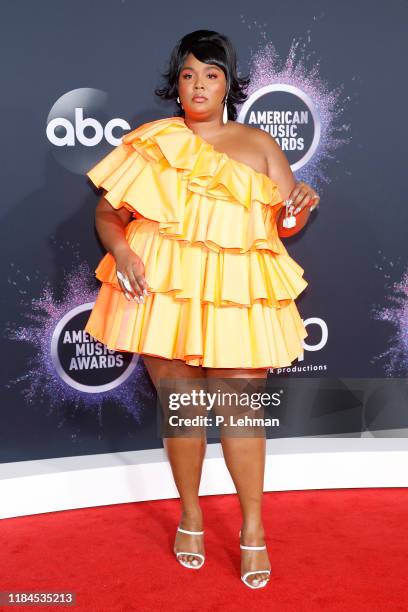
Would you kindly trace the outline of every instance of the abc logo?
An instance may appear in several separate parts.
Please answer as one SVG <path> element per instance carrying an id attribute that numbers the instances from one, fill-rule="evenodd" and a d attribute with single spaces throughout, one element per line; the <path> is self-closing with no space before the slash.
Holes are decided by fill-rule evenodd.
<path id="1" fill-rule="evenodd" d="M 113 129 L 118 128 L 129 131 L 130 127 L 126 121 L 120 118 L 114 118 L 108 121 L 104 128 L 97 119 L 90 117 L 84 118 L 83 108 L 74 108 L 74 125 L 69 119 L 62 117 L 57 117 L 53 119 L 48 123 L 46 131 L 48 140 L 54 145 L 60 147 L 68 146 L 72 147 L 79 143 L 90 148 L 97 145 L 104 139 L 111 145 L 116 146 L 120 144 L 122 136 L 118 138 L 113 135 Z"/>
<path id="2" fill-rule="evenodd" d="M 73 173 L 83 176 L 89 169 L 115 146 L 120 145 L 124 132 L 131 129 L 129 123 L 123 119 L 115 116 L 115 109 L 110 107 L 107 93 L 101 90 L 89 88 L 78 88 L 65 93 L 54 103 L 47 117 L 46 134 L 47 140 L 50 144 L 50 152 L 58 164 Z"/>

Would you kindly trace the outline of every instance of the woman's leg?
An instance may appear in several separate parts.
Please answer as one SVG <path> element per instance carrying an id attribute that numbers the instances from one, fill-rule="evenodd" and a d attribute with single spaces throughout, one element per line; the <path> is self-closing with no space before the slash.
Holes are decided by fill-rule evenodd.
<path id="1" fill-rule="evenodd" d="M 201 428 L 201 434 L 187 437 L 163 437 L 163 441 L 172 471 L 176 486 L 180 496 L 182 514 L 179 523 L 181 528 L 193 531 L 203 531 L 203 522 L 198 493 L 201 477 L 203 461 L 205 456 L 207 442 L 206 441 L 205 429 Z M 160 378 L 178 379 L 182 381 L 183 389 L 201 387 L 201 383 L 195 383 L 193 379 L 200 378 L 205 380 L 205 374 L 201 366 L 190 366 L 180 359 L 169 360 L 149 355 L 142 355 L 143 359 L 150 377 L 157 390 Z M 175 552 L 183 550 L 205 554 L 203 536 L 194 536 L 177 531 L 174 547 Z M 179 558 L 189 563 L 196 562 L 198 558 L 191 555 L 180 555 Z M 163 405 L 163 410 L 166 416 L 168 407 Z"/>
<path id="2" fill-rule="evenodd" d="M 243 519 L 241 531 L 241 544 L 248 546 L 261 546 L 265 544 L 262 516 L 262 508 L 266 444 L 264 428 L 258 429 L 251 433 L 251 429 L 245 432 L 245 437 L 238 437 L 239 433 L 221 427 L 221 441 L 225 462 L 235 485 L 239 499 Z M 233 369 L 205 368 L 207 379 L 208 393 L 215 393 L 218 389 L 222 390 L 224 385 L 216 379 L 228 378 L 241 378 L 245 380 L 252 378 L 260 378 L 266 381 L 267 375 L 267 369 Z M 241 550 L 241 574 L 259 569 L 270 569 L 270 565 L 267 550 L 257 551 Z M 256 584 L 269 577 L 267 573 L 249 575 L 248 580 Z M 233 409 L 218 406 L 214 411 L 224 416 L 235 413 Z M 240 386 L 237 381 L 231 385 L 238 392 Z M 227 384 L 224 390 L 232 391 Z M 245 382 L 241 387 L 245 389 Z M 255 416 L 251 408 L 252 416 Z"/>

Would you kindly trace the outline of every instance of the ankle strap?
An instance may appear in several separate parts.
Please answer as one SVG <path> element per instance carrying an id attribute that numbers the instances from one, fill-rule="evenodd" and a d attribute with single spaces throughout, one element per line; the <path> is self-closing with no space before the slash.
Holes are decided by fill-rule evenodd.
<path id="1" fill-rule="evenodd" d="M 249 550 L 264 550 L 266 549 L 266 545 L 262 546 L 247 546 L 240 544 L 240 548 L 242 549 Z"/>
<path id="2" fill-rule="evenodd" d="M 204 534 L 204 531 L 189 531 L 184 529 L 180 527 L 178 527 L 178 531 L 188 534 L 193 535 L 200 535 Z"/>

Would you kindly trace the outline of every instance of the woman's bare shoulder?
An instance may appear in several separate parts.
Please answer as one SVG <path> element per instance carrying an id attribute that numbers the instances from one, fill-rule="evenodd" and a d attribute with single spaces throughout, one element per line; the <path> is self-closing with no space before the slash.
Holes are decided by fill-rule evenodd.
<path id="1" fill-rule="evenodd" d="M 267 156 L 274 155 L 278 155 L 282 153 L 279 145 L 273 136 L 266 131 L 260 128 L 236 122 L 235 123 L 234 128 L 235 134 L 237 139 L 244 139 L 250 144 L 257 148 L 261 148 Z"/>
<path id="2" fill-rule="evenodd" d="M 237 147 L 241 146 L 247 153 L 248 158 L 259 164 L 264 164 L 264 169 L 260 171 L 269 176 L 275 182 L 281 186 L 282 192 L 289 193 L 295 184 L 295 181 L 288 159 L 273 136 L 266 131 L 259 128 L 242 124 L 236 123 L 235 130 Z M 238 145 L 239 141 L 244 142 L 246 145 Z"/>
<path id="3" fill-rule="evenodd" d="M 273 138 L 261 129 L 237 122 L 231 120 L 227 134 L 223 141 L 222 146 L 230 156 L 250 166 L 256 171 L 263 173 L 267 173 L 267 158 L 270 153 L 270 146 L 267 141 Z"/>

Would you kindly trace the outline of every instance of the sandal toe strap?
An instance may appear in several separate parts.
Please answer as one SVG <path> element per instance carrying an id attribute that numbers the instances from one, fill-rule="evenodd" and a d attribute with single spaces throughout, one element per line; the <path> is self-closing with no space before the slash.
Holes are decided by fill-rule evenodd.
<path id="1" fill-rule="evenodd" d="M 177 558 L 180 555 L 190 555 L 200 557 L 204 562 L 205 556 L 199 553 L 195 553 L 190 551 L 178 551 L 176 554 Z"/>
<path id="2" fill-rule="evenodd" d="M 265 573 L 268 573 L 268 575 L 270 574 L 271 570 L 269 570 L 263 569 L 265 570 L 260 569 L 262 570 L 250 571 L 245 573 L 242 577 L 244 580 L 250 575 Z"/>

